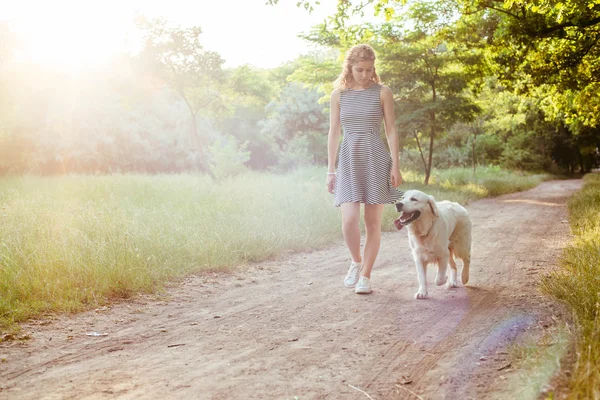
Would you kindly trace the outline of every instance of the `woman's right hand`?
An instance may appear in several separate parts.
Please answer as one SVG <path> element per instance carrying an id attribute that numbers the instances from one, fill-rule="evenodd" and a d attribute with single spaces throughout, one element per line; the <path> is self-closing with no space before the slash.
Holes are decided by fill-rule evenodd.
<path id="1" fill-rule="evenodd" d="M 334 192 L 336 177 L 336 175 L 334 174 L 328 174 L 327 177 L 326 182 L 326 186 L 329 192 L 329 193 L 333 194 Z"/>

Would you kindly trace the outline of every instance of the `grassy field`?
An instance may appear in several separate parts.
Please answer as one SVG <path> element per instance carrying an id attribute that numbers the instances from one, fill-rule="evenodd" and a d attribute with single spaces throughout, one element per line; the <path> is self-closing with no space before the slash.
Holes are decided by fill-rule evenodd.
<path id="1" fill-rule="evenodd" d="M 600 399 L 600 174 L 589 174 L 584 177 L 585 184 L 583 190 L 573 196 L 569 203 L 569 207 L 571 230 L 575 237 L 573 241 L 566 249 L 563 254 L 560 268 L 541 281 L 543 290 L 566 304 L 573 314 L 576 352 L 576 361 L 573 373 L 570 378 L 570 399 Z"/>
<path id="2" fill-rule="evenodd" d="M 49 312 L 67 312 L 78 311 L 137 293 L 159 291 L 167 281 L 189 274 L 209 270 L 221 270 L 276 257 L 284 252 L 319 248 L 342 238 L 339 208 L 333 208 L 332 197 L 325 189 L 325 168 L 305 168 L 289 174 L 251 173 L 218 183 L 199 175 L 133 175 L 0 178 L 0 329 L 15 329 L 18 322 Z M 514 174 L 495 168 L 480 168 L 475 178 L 470 170 L 458 169 L 434 172 L 432 184 L 425 188 L 421 183 L 423 176 L 405 172 L 402 190 L 423 189 L 440 200 L 448 199 L 466 203 L 470 200 L 530 188 L 549 176 Z M 397 213 L 392 205 L 384 211 L 384 230 L 391 230 Z"/>

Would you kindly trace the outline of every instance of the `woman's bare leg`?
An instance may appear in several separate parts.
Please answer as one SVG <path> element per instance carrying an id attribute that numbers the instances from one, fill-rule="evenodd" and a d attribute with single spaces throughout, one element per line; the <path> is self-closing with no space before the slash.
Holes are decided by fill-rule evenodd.
<path id="1" fill-rule="evenodd" d="M 362 261 L 360 250 L 360 243 L 361 237 L 359 224 L 360 220 L 360 203 L 341 203 L 342 221 L 342 229 L 345 240 L 353 261 L 358 263 Z"/>
<path id="2" fill-rule="evenodd" d="M 384 204 L 365 204 L 365 223 L 366 235 L 363 268 L 360 275 L 370 278 L 370 274 L 379 251 L 381 239 L 381 223 Z"/>

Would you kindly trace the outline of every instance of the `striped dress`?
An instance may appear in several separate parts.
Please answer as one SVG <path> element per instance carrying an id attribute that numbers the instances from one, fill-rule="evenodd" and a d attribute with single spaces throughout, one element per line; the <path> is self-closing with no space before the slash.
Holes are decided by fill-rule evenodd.
<path id="1" fill-rule="evenodd" d="M 380 96 L 382 85 L 375 84 L 365 90 L 356 90 L 348 89 L 341 92 L 340 101 L 340 118 L 343 131 L 343 138 L 340 148 L 336 182 L 334 192 L 334 203 L 337 208 L 343 203 L 355 202 L 369 204 L 392 204 L 402 197 L 402 193 L 391 186 L 390 177 L 392 162 L 391 158 L 379 134 L 383 115 L 383 111 Z"/>

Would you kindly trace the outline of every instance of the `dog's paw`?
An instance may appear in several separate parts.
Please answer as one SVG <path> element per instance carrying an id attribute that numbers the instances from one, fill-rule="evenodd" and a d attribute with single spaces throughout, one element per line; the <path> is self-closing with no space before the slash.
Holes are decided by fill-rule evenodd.
<path id="1" fill-rule="evenodd" d="M 428 295 L 427 291 L 422 291 L 420 290 L 414 295 L 415 299 L 427 299 Z"/>
<path id="2" fill-rule="evenodd" d="M 445 284 L 447 281 L 447 276 L 446 276 L 441 277 L 437 276 L 435 282 L 437 286 L 441 286 Z"/>
<path id="3" fill-rule="evenodd" d="M 448 280 L 447 287 L 449 289 L 453 288 L 457 288 L 459 287 L 457 282 L 455 281 L 450 280 L 449 282 Z"/>

